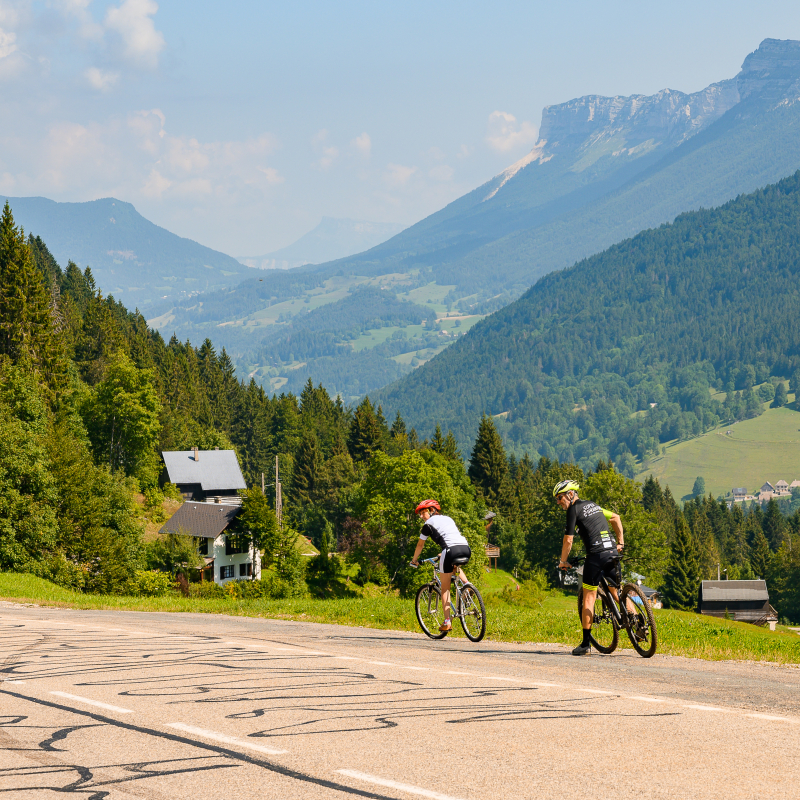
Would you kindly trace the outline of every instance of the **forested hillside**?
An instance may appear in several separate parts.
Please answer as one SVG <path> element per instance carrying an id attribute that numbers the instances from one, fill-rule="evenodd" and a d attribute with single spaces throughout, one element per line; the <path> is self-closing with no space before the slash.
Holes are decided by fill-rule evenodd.
<path id="1" fill-rule="evenodd" d="M 703 431 L 724 421 L 760 414 L 762 398 L 752 388 L 771 379 L 794 392 L 800 379 L 800 179 L 799 174 L 718 208 L 680 215 L 673 224 L 647 231 L 567 270 L 546 276 L 518 301 L 475 326 L 468 335 L 408 377 L 378 394 L 382 404 L 412 420 L 426 434 L 437 424 L 452 428 L 462 443 L 468 440 L 483 412 L 504 417 L 497 422 L 511 449 L 590 466 L 610 458 L 632 475 L 634 458 L 656 453 L 662 442 Z"/>

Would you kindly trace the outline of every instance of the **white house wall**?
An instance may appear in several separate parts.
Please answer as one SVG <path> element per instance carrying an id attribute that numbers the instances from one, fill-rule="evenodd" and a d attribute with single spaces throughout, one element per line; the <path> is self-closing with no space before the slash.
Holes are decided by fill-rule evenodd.
<path id="1" fill-rule="evenodd" d="M 213 541 L 213 553 L 208 553 L 214 557 L 214 582 L 222 586 L 232 580 L 248 580 L 252 576 L 240 576 L 240 564 L 253 563 L 254 578 L 260 581 L 261 565 L 260 553 L 251 546 L 249 553 L 226 555 L 225 533 L 222 533 Z M 224 579 L 220 578 L 222 566 L 234 566 L 234 573 L 232 577 Z"/>

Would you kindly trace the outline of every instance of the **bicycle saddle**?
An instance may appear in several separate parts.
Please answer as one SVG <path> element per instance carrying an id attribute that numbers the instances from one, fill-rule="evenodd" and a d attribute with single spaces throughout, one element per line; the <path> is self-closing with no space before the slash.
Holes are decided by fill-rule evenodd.
<path id="1" fill-rule="evenodd" d="M 455 558 L 452 560 L 452 564 L 456 566 L 461 566 L 469 562 L 469 558 L 460 557 L 462 558 L 460 558 Z"/>

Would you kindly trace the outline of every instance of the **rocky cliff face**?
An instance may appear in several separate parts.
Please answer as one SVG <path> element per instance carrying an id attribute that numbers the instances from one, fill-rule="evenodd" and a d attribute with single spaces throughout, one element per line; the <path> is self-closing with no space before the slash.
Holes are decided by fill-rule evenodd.
<path id="1" fill-rule="evenodd" d="M 612 145 L 611 153 L 635 155 L 637 151 L 648 151 L 663 145 L 676 146 L 704 128 L 739 102 L 739 92 L 736 79 L 714 84 L 699 92 L 691 94 L 665 89 L 652 96 L 636 95 L 625 97 L 586 96 L 558 105 L 546 107 L 543 112 L 539 140 L 545 142 L 545 155 L 574 150 L 599 148 L 609 150 L 603 145 Z"/>
<path id="2" fill-rule="evenodd" d="M 743 62 L 742 69 L 736 79 L 739 93 L 742 99 L 756 96 L 768 103 L 794 102 L 800 99 L 800 41 L 765 39 L 757 50 L 747 56 Z"/>
<path id="3" fill-rule="evenodd" d="M 538 142 L 529 156 L 510 169 L 515 172 L 531 163 L 548 161 L 557 156 L 571 160 L 572 171 L 584 169 L 604 156 L 636 158 L 657 149 L 672 149 L 705 128 L 745 98 L 758 99 L 771 106 L 800 99 L 800 41 L 767 39 L 745 59 L 740 73 L 735 78 L 714 84 L 694 94 L 665 89 L 651 96 L 642 95 L 607 97 L 591 95 L 544 108 Z M 509 179 L 506 171 L 504 184 Z"/>

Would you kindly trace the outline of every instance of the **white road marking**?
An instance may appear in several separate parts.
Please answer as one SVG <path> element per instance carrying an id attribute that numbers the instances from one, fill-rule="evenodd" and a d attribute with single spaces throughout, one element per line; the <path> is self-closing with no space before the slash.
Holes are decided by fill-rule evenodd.
<path id="1" fill-rule="evenodd" d="M 167 726 L 184 732 L 193 734 L 199 737 L 208 739 L 249 749 L 270 755 L 285 754 L 287 751 L 267 747 L 236 737 L 180 723 L 169 723 Z"/>
<path id="2" fill-rule="evenodd" d="M 610 691 L 585 688 L 581 690 L 588 693 L 607 695 L 611 695 L 616 693 Z"/>
<path id="3" fill-rule="evenodd" d="M 697 704 L 688 704 L 683 707 L 695 710 L 709 711 L 726 713 L 730 713 L 733 709 L 712 706 Z"/>
<path id="4" fill-rule="evenodd" d="M 663 698 L 652 697 L 642 696 L 629 696 L 625 699 L 647 702 L 658 703 L 664 702 L 666 700 Z"/>
<path id="5" fill-rule="evenodd" d="M 341 656 L 334 657 L 338 660 L 361 660 L 355 657 Z"/>
<path id="6" fill-rule="evenodd" d="M 355 779 L 398 790 L 406 793 L 433 799 L 434 800 L 460 800 L 458 798 L 438 792 L 407 784 L 406 784 L 353 770 L 345 769 L 339 769 L 338 773 Z"/>
<path id="7" fill-rule="evenodd" d="M 473 676 L 473 673 L 466 672 L 452 671 L 445 671 L 441 674 L 453 675 L 462 676 Z"/>
<path id="8" fill-rule="evenodd" d="M 788 722 L 793 724 L 797 724 L 800 720 L 791 718 L 771 715 L 760 713 L 749 713 L 744 716 L 756 719 L 762 719 L 772 721 Z"/>
<path id="9" fill-rule="evenodd" d="M 51 691 L 50 694 L 85 704 L 102 708 L 108 710 L 120 713 L 134 713 L 132 710 L 109 704 L 83 697 L 59 691 Z"/>
<path id="10" fill-rule="evenodd" d="M 17 685 L 22 685 L 26 684 L 26 681 L 22 680 L 13 680 L 7 679 L 3 681 L 6 683 Z"/>
<path id="11" fill-rule="evenodd" d="M 492 680 L 511 681 L 516 682 L 524 680 L 524 679 L 509 677 L 497 676 L 489 675 L 487 676 L 480 676 L 484 679 L 488 680 Z"/>

